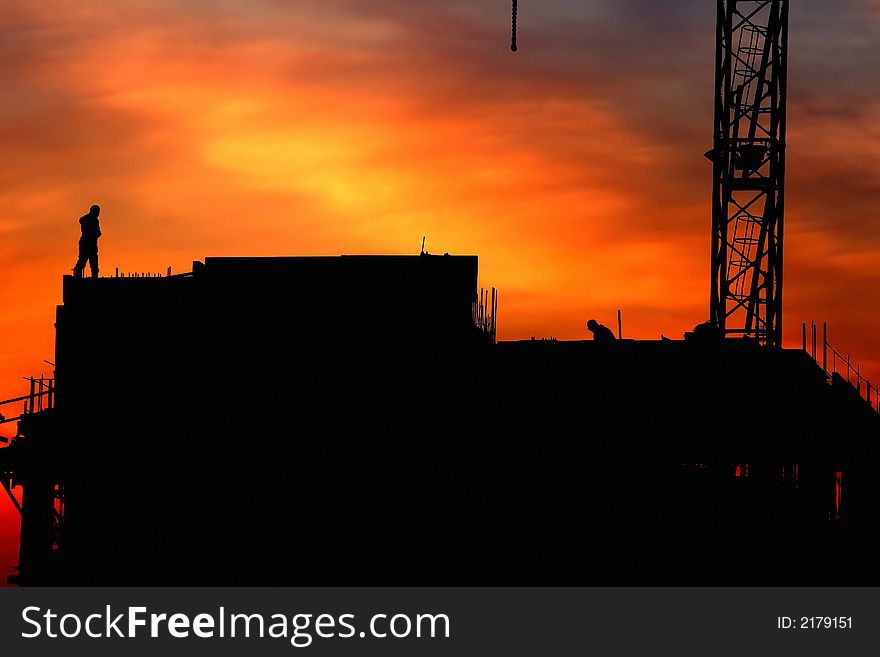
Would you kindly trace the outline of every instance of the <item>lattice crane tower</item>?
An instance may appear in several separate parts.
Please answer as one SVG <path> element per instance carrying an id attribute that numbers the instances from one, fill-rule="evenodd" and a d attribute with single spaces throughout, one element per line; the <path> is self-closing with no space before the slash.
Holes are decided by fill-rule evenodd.
<path id="1" fill-rule="evenodd" d="M 768 346 L 781 347 L 782 323 L 783 240 L 787 65 L 788 0 L 718 0 L 715 88 L 714 146 L 707 155 L 713 162 L 712 237 L 711 267 L 712 285 L 710 306 L 711 320 L 726 335 L 752 338 Z"/>

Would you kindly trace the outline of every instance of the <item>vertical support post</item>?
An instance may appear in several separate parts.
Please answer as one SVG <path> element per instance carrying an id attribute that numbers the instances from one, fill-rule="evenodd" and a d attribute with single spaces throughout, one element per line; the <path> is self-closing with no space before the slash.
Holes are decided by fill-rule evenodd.
<path id="1" fill-rule="evenodd" d="M 617 310 L 618 330 L 618 340 L 622 340 L 622 321 L 621 310 L 619 309 Z"/>
<path id="2" fill-rule="evenodd" d="M 49 563 L 52 553 L 53 514 L 54 502 L 53 487 L 44 468 L 39 467 L 28 473 L 23 483 L 21 525 L 19 544 L 19 569 L 21 580 L 30 585 L 48 584 L 45 580 L 49 572 Z"/>
<path id="3" fill-rule="evenodd" d="M 828 371 L 827 366 L 827 345 L 828 347 L 827 338 L 827 322 L 823 322 L 823 370 L 827 376 Z"/>
<path id="4" fill-rule="evenodd" d="M 490 328 L 490 332 L 494 341 L 494 318 L 495 296 L 496 292 L 494 287 L 492 287 L 491 302 L 491 311 Z"/>
<path id="5" fill-rule="evenodd" d="M 807 352 L 807 348 L 806 327 L 806 323 L 802 321 L 802 348 L 804 352 Z"/>
<path id="6" fill-rule="evenodd" d="M 497 290 L 495 290 L 494 304 L 493 309 L 493 341 L 497 339 L 497 319 L 498 299 L 499 295 Z"/>
<path id="7" fill-rule="evenodd" d="M 818 328 L 817 324 L 813 321 L 812 336 L 812 341 L 813 359 L 818 363 L 817 352 L 817 338 Z"/>

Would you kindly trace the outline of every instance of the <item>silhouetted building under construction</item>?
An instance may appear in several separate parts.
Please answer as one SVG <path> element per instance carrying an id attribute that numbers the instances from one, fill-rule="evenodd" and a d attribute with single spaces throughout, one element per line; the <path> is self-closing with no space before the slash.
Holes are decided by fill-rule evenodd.
<path id="1" fill-rule="evenodd" d="M 758 346 L 748 339 L 610 342 L 537 340 L 495 343 L 495 303 L 477 293 L 477 257 L 423 255 L 295 258 L 208 258 L 189 274 L 157 278 L 64 279 L 63 305 L 58 307 L 54 403 L 21 418 L 20 437 L 0 453 L 2 472 L 24 488 L 20 582 L 24 584 L 841 584 L 878 583 L 878 441 L 880 417 L 843 378 L 829 377 L 805 351 Z"/>

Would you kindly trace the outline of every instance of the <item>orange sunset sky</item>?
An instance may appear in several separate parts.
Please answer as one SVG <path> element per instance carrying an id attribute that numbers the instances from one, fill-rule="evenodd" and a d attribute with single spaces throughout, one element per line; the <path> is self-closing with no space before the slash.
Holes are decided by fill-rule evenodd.
<path id="1" fill-rule="evenodd" d="M 101 273 L 188 271 L 193 260 L 215 255 L 303 255 L 353 253 L 417 253 L 424 234 L 429 252 L 479 255 L 481 280 L 500 289 L 499 338 L 583 339 L 588 316 L 613 325 L 617 307 L 623 310 L 625 338 L 677 337 L 708 318 L 711 166 L 701 155 L 711 146 L 715 0 L 520 0 L 519 53 L 509 52 L 510 7 L 508 0 L 0 0 L 0 195 L 0 399 L 24 394 L 23 375 L 50 373 L 61 278 L 75 264 L 79 217 L 93 202 L 102 205 Z M 786 347 L 800 346 L 801 321 L 828 321 L 830 342 L 861 363 L 863 373 L 880 383 L 880 83 L 880 2 L 864 0 L 796 0 L 791 3 L 788 160 L 784 305 Z"/>

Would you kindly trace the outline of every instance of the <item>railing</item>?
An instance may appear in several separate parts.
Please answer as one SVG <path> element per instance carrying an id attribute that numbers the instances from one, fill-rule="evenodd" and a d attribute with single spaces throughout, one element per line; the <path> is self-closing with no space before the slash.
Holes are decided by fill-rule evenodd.
<path id="1" fill-rule="evenodd" d="M 822 368 L 828 381 L 836 374 L 845 379 L 855 390 L 859 396 L 864 398 L 873 409 L 880 413 L 880 388 L 861 375 L 859 364 L 853 363 L 849 354 L 844 356 L 830 345 L 827 339 L 827 323 L 823 322 L 822 326 L 821 361 L 819 359 L 821 354 L 817 353 L 818 326 L 815 322 L 811 322 L 809 341 L 806 323 L 802 323 L 802 336 L 803 350 L 809 354 Z"/>
<path id="2" fill-rule="evenodd" d="M 19 420 L 24 416 L 33 413 L 40 412 L 54 408 L 55 398 L 55 383 L 54 378 L 40 376 L 42 377 L 24 377 L 30 384 L 30 389 L 27 395 L 0 401 L 0 407 L 5 405 L 23 402 L 23 409 L 20 415 L 7 418 L 0 413 L 0 424 L 10 423 Z"/>
<path id="3" fill-rule="evenodd" d="M 480 297 L 479 302 L 474 301 L 472 305 L 472 317 L 474 324 L 494 342 L 496 338 L 498 297 L 498 291 L 494 287 L 490 290 L 480 289 Z"/>
<path id="4" fill-rule="evenodd" d="M 124 272 L 120 274 L 119 268 L 116 266 L 114 278 L 153 278 L 172 277 L 172 269 L 169 265 L 165 274 L 160 272 L 156 273 L 148 272 L 130 272 L 128 273 Z"/>

